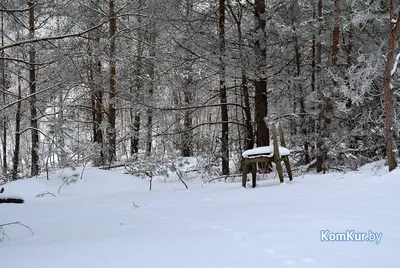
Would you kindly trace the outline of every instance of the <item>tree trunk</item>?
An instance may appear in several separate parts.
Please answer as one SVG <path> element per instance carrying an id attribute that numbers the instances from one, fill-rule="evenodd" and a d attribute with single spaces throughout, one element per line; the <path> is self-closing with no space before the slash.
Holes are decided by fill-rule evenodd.
<path id="1" fill-rule="evenodd" d="M 227 94 L 226 84 L 225 55 L 225 0 L 219 0 L 219 22 L 218 26 L 219 32 L 219 87 L 220 98 L 221 116 L 222 123 L 221 142 L 222 173 L 224 175 L 229 175 L 229 130 L 228 117 Z"/>
<path id="2" fill-rule="evenodd" d="M 185 32 L 185 41 L 190 45 L 185 52 L 185 72 L 187 76 L 185 79 L 184 88 L 184 101 L 187 106 L 192 105 L 194 95 L 193 80 L 193 75 L 192 64 L 190 60 L 191 56 L 188 50 L 191 50 L 190 41 L 190 27 L 188 27 Z M 182 138 L 182 156 L 187 157 L 192 156 L 193 136 L 192 123 L 193 125 L 193 117 L 192 119 L 193 110 L 187 109 L 184 113 L 184 128 Z M 189 22 L 191 19 L 193 5 L 191 0 L 186 0 L 186 20 Z"/>
<path id="3" fill-rule="evenodd" d="M 108 137 L 108 143 L 109 141 L 108 150 L 108 159 L 110 163 L 116 159 L 116 107 L 116 69 L 116 39 L 117 23 L 115 11 L 114 0 L 109 0 L 109 19 L 110 17 L 109 26 L 109 36 L 110 40 L 109 57 L 110 57 L 109 62 L 109 105 L 108 118 L 109 122 Z"/>
<path id="4" fill-rule="evenodd" d="M 182 152 L 182 156 L 184 157 L 188 157 L 192 156 L 193 131 L 192 128 L 193 121 L 192 116 L 192 110 L 185 110 L 184 119 L 184 128 L 183 137 Z M 185 89 L 184 96 L 184 100 L 187 105 L 191 104 L 193 99 L 192 92 L 190 92 L 191 88 L 191 87 Z M 187 84 L 191 84 L 191 78 L 188 78 Z"/>
<path id="5" fill-rule="evenodd" d="M 21 113 L 22 102 L 21 100 L 22 98 L 21 81 L 20 75 L 18 73 L 18 100 L 16 113 L 15 122 L 15 143 L 13 159 L 12 180 L 16 180 L 18 176 L 18 171 L 20 155 L 20 133 Z"/>
<path id="6" fill-rule="evenodd" d="M 39 144 L 39 134 L 38 127 L 37 110 L 36 103 L 37 105 L 36 88 L 36 69 L 35 65 L 36 61 L 36 53 L 34 44 L 30 44 L 29 55 L 29 75 L 30 101 L 30 116 L 31 138 L 31 177 L 35 176 L 39 174 L 39 156 L 38 152 Z M 35 1 L 33 0 L 28 0 L 29 16 L 29 37 L 32 41 L 35 37 L 35 11 L 34 13 Z"/>
<path id="7" fill-rule="evenodd" d="M 335 19 L 333 32 L 332 43 L 332 58 L 331 56 L 333 66 L 336 66 L 338 57 L 339 47 L 340 27 L 339 29 L 340 15 L 340 0 L 333 0 L 334 4 L 334 9 Z"/>
<path id="8" fill-rule="evenodd" d="M 391 79 L 394 60 L 394 55 L 396 47 L 398 33 L 400 25 L 400 10 L 396 19 L 395 16 L 395 9 L 394 0 L 390 0 L 390 35 L 388 47 L 389 48 L 387 57 L 386 61 L 386 65 L 383 82 L 383 88 L 385 99 L 385 130 L 386 148 L 388 161 L 389 171 L 396 169 L 397 165 L 396 157 L 394 151 L 393 139 L 393 135 L 392 130 L 393 130 L 392 107 L 392 100 Z"/>
<path id="9" fill-rule="evenodd" d="M 303 137 L 304 142 L 303 143 L 304 160 L 303 164 L 307 164 L 310 162 L 309 149 L 308 131 L 308 127 L 305 116 L 305 99 L 303 86 L 301 81 L 301 71 L 302 61 L 301 46 L 299 43 L 298 31 L 297 27 L 299 22 L 298 17 L 300 13 L 299 5 L 298 1 L 294 1 L 292 7 L 291 13 L 292 23 L 292 28 L 294 33 L 293 40 L 294 49 L 295 55 L 295 60 L 296 70 L 294 76 L 294 102 L 296 102 L 298 97 L 299 104 L 300 108 L 300 119 L 297 124 L 297 128 L 298 127 Z M 313 49 L 312 47 L 313 57 L 312 61 L 314 80 L 315 78 L 314 68 L 315 66 L 315 58 L 314 60 L 315 52 L 315 34 L 313 37 Z"/>
<path id="10" fill-rule="evenodd" d="M 257 128 L 257 132 L 256 139 L 257 147 L 266 146 L 270 145 L 269 136 L 269 130 L 265 121 L 268 111 L 267 91 L 266 62 L 266 32 L 265 9 L 265 0 L 255 0 L 255 9 L 254 13 L 255 17 L 255 32 L 256 36 L 255 47 L 256 61 L 257 63 L 255 87 L 255 119 Z"/>
<path id="11" fill-rule="evenodd" d="M 105 164 L 104 153 L 104 149 L 103 134 L 101 129 L 101 125 L 103 120 L 103 91 L 101 87 L 98 83 L 95 78 L 94 73 L 96 73 L 96 77 L 100 76 L 101 72 L 101 62 L 99 58 L 94 62 L 92 62 L 89 73 L 90 73 L 89 78 L 91 80 L 90 84 L 92 85 L 92 106 L 93 128 L 93 141 L 97 144 L 100 149 L 100 156 L 96 156 L 94 160 L 94 166 L 100 166 Z"/>
<path id="12" fill-rule="evenodd" d="M 155 67 L 156 45 L 156 27 L 155 22 L 152 21 L 150 27 L 150 39 L 149 37 L 150 49 L 149 53 L 150 59 L 150 64 L 149 75 L 150 79 L 149 90 L 149 96 L 150 100 L 153 97 L 156 80 L 155 82 Z M 147 110 L 147 139 L 146 154 L 150 154 L 152 150 L 152 143 L 153 121 L 153 111 L 150 107 Z"/>
<path id="13" fill-rule="evenodd" d="M 7 174 L 8 167 L 7 162 L 7 120 L 8 122 L 6 115 L 4 115 L 3 118 L 3 132 L 2 145 L 3 175 Z M 1 83 L 3 95 L 3 100 L 4 106 L 6 103 L 6 90 L 8 87 L 6 81 L 5 68 L 6 70 L 5 61 L 3 58 L 1 61 L 1 76 L 2 74 Z M 1 16 L 1 45 L 4 46 L 4 14 L 2 11 Z M 1 50 L 1 57 L 4 58 L 5 55 L 3 50 Z"/>
<path id="14" fill-rule="evenodd" d="M 136 59 L 136 69 L 135 73 L 136 75 L 135 84 L 136 96 L 139 101 L 143 88 L 143 83 L 142 70 L 143 66 L 142 62 L 143 52 L 143 41 L 142 18 L 139 14 L 138 19 L 137 39 L 138 41 L 136 51 L 137 54 Z M 131 156 L 137 155 L 139 152 L 139 135 L 141 119 L 141 113 L 139 110 L 131 108 L 131 113 L 131 126 L 132 124 L 131 131 L 132 131 L 130 139 L 130 152 Z M 142 0 L 139 0 L 139 7 L 143 6 L 142 5 Z M 134 105 L 132 102 L 132 106 Z"/>
<path id="15" fill-rule="evenodd" d="M 322 9 L 323 5 L 322 0 L 318 0 L 317 11 L 318 28 L 318 32 L 316 40 L 316 56 L 315 54 L 316 60 L 316 77 L 315 84 L 319 102 L 318 107 L 319 114 L 316 123 L 316 161 L 317 159 L 316 166 L 316 170 L 318 173 L 324 170 L 325 158 L 325 150 L 323 136 L 323 112 L 324 108 L 323 101 L 323 96 L 321 86 L 322 50 L 322 42 L 321 38 L 322 32 L 322 19 L 323 21 L 322 13 Z"/>
<path id="16" fill-rule="evenodd" d="M 131 156 L 135 155 L 139 153 L 139 134 L 140 126 L 141 116 L 140 112 L 135 112 L 135 114 L 133 120 L 132 132 L 131 142 L 130 146 L 131 150 L 130 152 Z M 133 114 L 131 114 L 131 119 L 133 116 Z"/>
<path id="17" fill-rule="evenodd" d="M 93 162 L 94 166 L 101 166 L 105 164 L 105 159 L 104 144 L 103 133 L 101 127 L 103 120 L 103 96 L 104 94 L 102 84 L 100 83 L 102 74 L 101 73 L 101 61 L 96 52 L 95 49 L 98 49 L 100 42 L 100 33 L 97 31 L 93 31 L 89 33 L 88 47 L 89 59 L 89 73 L 88 77 L 89 81 L 89 85 L 91 89 L 92 110 L 93 132 L 93 142 L 98 146 L 99 150 L 99 155 L 95 155 Z M 97 4 L 92 0 L 92 6 L 94 10 Z M 89 27 L 94 27 L 96 23 L 91 23 Z M 93 17 L 97 19 L 97 13 Z"/>

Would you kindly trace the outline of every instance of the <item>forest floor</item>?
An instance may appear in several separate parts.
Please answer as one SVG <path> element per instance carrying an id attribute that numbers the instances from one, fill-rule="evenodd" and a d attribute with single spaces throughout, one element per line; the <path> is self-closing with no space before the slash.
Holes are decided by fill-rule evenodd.
<path id="1" fill-rule="evenodd" d="M 203 183 L 199 180 L 190 182 L 188 191 L 180 182 L 154 182 L 152 191 L 149 191 L 149 182 L 129 175 L 87 167 L 82 178 L 69 185 L 64 185 L 58 195 L 61 178 L 73 174 L 68 172 L 51 174 L 49 182 L 43 177 L 16 181 L 5 185 L 5 193 L 25 198 L 25 204 L 0 204 L 0 224 L 19 222 L 31 228 L 34 234 L 27 228 L 17 224 L 7 225 L 0 228 L 5 235 L 0 243 L 0 268 L 120 268 L 125 267 L 162 268 L 267 268 L 307 267 L 312 268 L 357 268 L 398 267 L 400 260 L 398 251 L 400 247 L 400 168 L 388 174 L 386 167 L 377 168 L 377 163 L 367 165 L 354 172 L 321 175 L 309 174 L 280 185 L 278 179 L 260 182 L 259 187 L 243 189 L 240 183 Z M 379 241 L 325 241 L 347 231 L 346 239 L 356 239 L 355 233 L 371 231 L 382 235 Z M 45 191 L 54 193 L 36 197 Z"/>

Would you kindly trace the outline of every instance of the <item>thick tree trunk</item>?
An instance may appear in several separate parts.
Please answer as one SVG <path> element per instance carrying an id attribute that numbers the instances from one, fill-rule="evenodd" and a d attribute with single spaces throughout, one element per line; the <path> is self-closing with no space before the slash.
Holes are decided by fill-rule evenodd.
<path id="1" fill-rule="evenodd" d="M 225 58 L 225 0 L 219 0 L 219 22 L 218 26 L 219 32 L 219 87 L 220 98 L 221 116 L 222 123 L 221 136 L 221 147 L 222 169 L 222 175 L 229 175 L 229 128 L 228 117 L 227 96 L 226 81 Z"/>
<path id="2" fill-rule="evenodd" d="M 29 55 L 29 75 L 30 101 L 30 116 L 31 138 L 31 177 L 35 176 L 39 174 L 39 156 L 38 152 L 39 144 L 39 134 L 38 127 L 37 110 L 36 103 L 37 105 L 36 88 L 36 69 L 35 65 L 36 61 L 36 53 L 34 44 L 30 44 Z M 29 16 L 29 36 L 30 40 L 35 38 L 35 11 L 34 13 L 35 1 L 33 0 L 28 0 Z"/>
<path id="3" fill-rule="evenodd" d="M 21 79 L 19 75 L 18 76 L 18 100 L 16 113 L 15 122 L 15 143 L 13 159 L 12 178 L 12 180 L 16 180 L 18 176 L 18 171 L 20 156 L 20 127 L 21 119 L 22 103 L 21 98 L 22 100 Z"/>
<path id="4" fill-rule="evenodd" d="M 117 22 L 116 18 L 114 0 L 109 0 L 109 19 L 110 17 L 109 26 L 109 36 L 110 40 L 109 57 L 110 57 L 109 62 L 109 105 L 108 118 L 109 122 L 108 137 L 108 159 L 110 163 L 116 159 L 116 96 L 116 42 Z"/>
<path id="5" fill-rule="evenodd" d="M 389 171 L 396 169 L 397 165 L 396 157 L 394 151 L 393 138 L 393 134 L 392 129 L 393 129 L 392 106 L 392 101 L 391 80 L 395 52 L 398 34 L 400 27 L 400 10 L 396 19 L 395 16 L 395 9 L 394 0 L 391 0 L 390 5 L 390 35 L 388 47 L 389 48 L 386 61 L 386 66 L 384 76 L 383 84 L 383 88 L 385 99 L 385 129 L 386 147 Z"/>
<path id="6" fill-rule="evenodd" d="M 265 0 L 256 0 L 254 13 L 255 17 L 255 31 L 256 37 L 255 46 L 255 50 L 257 66 L 255 81 L 255 118 L 257 129 L 256 139 L 257 147 L 268 146 L 270 142 L 269 139 L 269 130 L 265 121 L 268 111 L 267 91 L 266 64 L 266 32 L 265 9 Z"/>

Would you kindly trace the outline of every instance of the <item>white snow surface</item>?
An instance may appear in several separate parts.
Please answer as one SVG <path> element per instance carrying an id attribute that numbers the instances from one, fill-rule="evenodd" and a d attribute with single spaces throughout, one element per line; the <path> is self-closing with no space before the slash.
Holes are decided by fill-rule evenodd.
<path id="1" fill-rule="evenodd" d="M 399 250 L 400 246 L 400 168 L 390 173 L 386 169 L 376 169 L 374 163 L 363 167 L 358 172 L 340 173 L 330 173 L 325 175 L 309 174 L 280 185 L 278 180 L 260 181 L 257 188 L 242 189 L 240 183 L 220 183 L 204 184 L 191 182 L 187 191 L 182 184 L 155 182 L 151 192 L 147 181 L 123 174 L 87 167 L 82 179 L 73 184 L 64 186 L 58 196 L 57 191 L 62 182 L 59 173 L 52 175 L 49 181 L 44 178 L 20 180 L 4 185 L 6 192 L 18 193 L 25 199 L 25 204 L 0 204 L 0 224 L 18 221 L 32 228 L 34 236 L 28 229 L 18 225 L 3 226 L 3 231 L 9 236 L 0 243 L 0 267 L 17 268 L 113 268 L 129 267 L 164 268 L 266 268 L 302 268 L 359 268 L 398 267 L 400 260 Z M 383 233 L 382 241 L 378 244 L 369 242 L 320 242 L 321 229 L 336 232 L 351 230 L 358 232 L 374 231 Z M 56 195 L 35 196 L 47 190 Z"/>
<path id="2" fill-rule="evenodd" d="M 262 156 L 272 157 L 274 153 L 274 151 L 273 146 L 262 146 L 253 149 L 247 150 L 242 153 L 242 156 L 245 158 L 257 157 Z M 279 152 L 280 156 L 285 156 L 290 155 L 290 150 L 284 147 L 278 147 Z"/>

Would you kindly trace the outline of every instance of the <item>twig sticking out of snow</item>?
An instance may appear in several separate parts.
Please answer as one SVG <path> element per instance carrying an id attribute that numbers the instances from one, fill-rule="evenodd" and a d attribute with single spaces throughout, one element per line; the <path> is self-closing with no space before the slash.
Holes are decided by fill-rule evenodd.
<path id="1" fill-rule="evenodd" d="M 42 193 L 37 195 L 36 197 L 44 197 L 46 195 L 53 195 L 51 196 L 56 197 L 54 194 L 47 191 L 45 191 Z"/>
<path id="2" fill-rule="evenodd" d="M 188 188 L 188 187 L 186 183 L 184 182 L 183 177 L 184 175 L 180 169 L 177 169 L 176 174 L 177 172 L 178 177 L 182 183 L 183 183 L 186 188 L 187 190 Z"/>
<path id="3" fill-rule="evenodd" d="M 7 234 L 5 232 L 3 227 L 13 225 L 19 225 L 24 227 L 28 229 L 29 229 L 33 236 L 34 234 L 34 233 L 32 229 L 30 227 L 19 222 L 12 222 L 10 223 L 0 224 L 0 242 L 2 242 L 6 237 L 9 241 L 9 238 Z"/>

